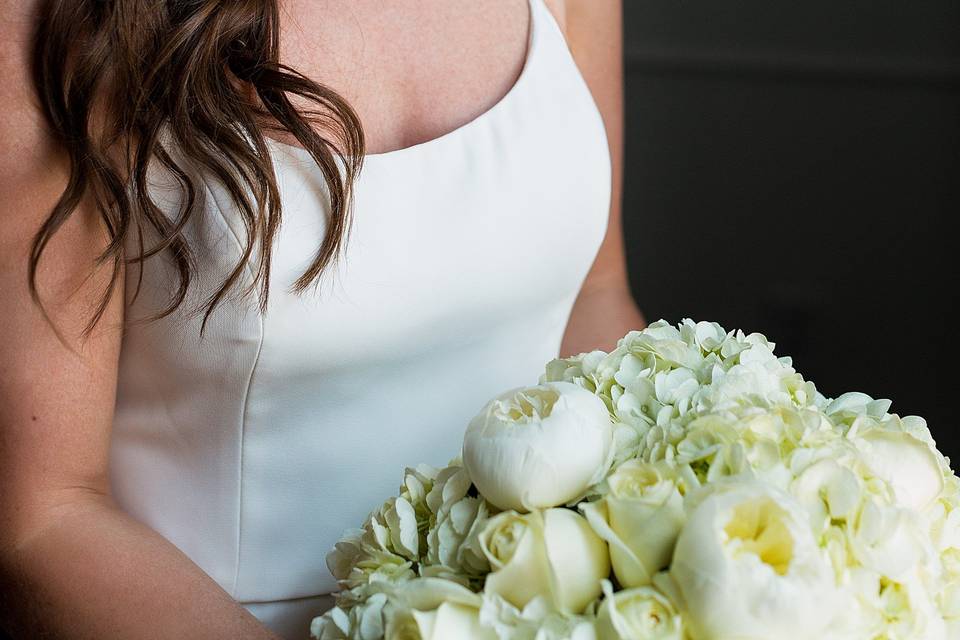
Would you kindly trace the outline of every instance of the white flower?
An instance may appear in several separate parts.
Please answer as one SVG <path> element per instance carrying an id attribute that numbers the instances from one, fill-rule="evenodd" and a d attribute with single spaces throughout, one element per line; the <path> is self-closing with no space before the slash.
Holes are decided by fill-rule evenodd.
<path id="1" fill-rule="evenodd" d="M 863 415 L 876 418 L 880 418 L 884 416 L 891 405 L 891 401 L 884 399 L 874 400 L 871 396 L 858 392 L 848 392 L 831 401 L 824 407 L 825 414 L 840 422 L 851 422 L 856 418 Z"/>
<path id="2" fill-rule="evenodd" d="M 938 596 L 938 603 L 939 609 L 945 619 L 960 624 L 960 575 L 956 576 L 952 576 L 950 580 L 944 584 Z"/>
<path id="3" fill-rule="evenodd" d="M 780 640 L 815 640 L 830 625 L 841 600 L 832 569 L 816 542 L 801 507 L 787 494 L 763 484 L 722 484 L 694 507 L 677 541 L 670 572 L 682 596 L 686 622 L 693 638 L 776 638 Z"/>
<path id="4" fill-rule="evenodd" d="M 662 593 L 656 589 L 648 586 L 632 588 L 614 592 L 609 582 L 604 580 L 603 587 L 605 598 L 599 612 L 596 626 L 598 640 L 684 640 L 684 629 L 681 616 L 672 602 Z"/>
<path id="5" fill-rule="evenodd" d="M 347 611 L 337 607 L 312 621 L 311 635 L 322 640 L 350 639 L 355 640 L 447 640 L 453 638 L 460 640 L 497 640 L 493 629 L 481 625 L 479 616 L 482 600 L 480 596 L 455 583 L 435 578 L 421 578 L 398 584 L 380 583 L 369 585 L 366 600 Z"/>
<path id="6" fill-rule="evenodd" d="M 362 530 L 349 530 L 326 557 L 327 566 L 331 573 L 338 581 L 342 589 L 353 589 L 373 581 L 404 581 L 415 577 L 411 561 L 391 551 L 389 529 L 372 516 Z"/>
<path id="7" fill-rule="evenodd" d="M 648 365 L 653 365 L 656 370 L 681 367 L 696 370 L 702 361 L 703 356 L 698 345 L 686 342 L 681 331 L 663 320 L 648 325 L 643 331 L 631 331 L 618 342 L 617 350 L 634 355 Z"/>
<path id="8" fill-rule="evenodd" d="M 384 616 L 388 601 L 387 594 L 378 592 L 367 596 L 362 602 L 347 610 L 337 606 L 319 617 L 313 619 L 310 626 L 311 636 L 320 640 L 379 640 L 384 638 L 385 632 Z"/>
<path id="9" fill-rule="evenodd" d="M 870 632 L 869 636 L 861 635 L 860 637 L 882 638 L 886 640 L 945 640 L 956 637 L 948 634 L 948 627 L 934 600 L 917 572 L 912 572 L 898 581 L 877 577 L 869 589 L 864 589 L 859 592 L 860 603 L 873 625 L 864 630 Z"/>
<path id="10" fill-rule="evenodd" d="M 414 469 L 406 468 L 399 496 L 390 498 L 371 514 L 361 529 L 347 531 L 327 557 L 327 566 L 333 576 L 337 578 L 342 588 L 353 589 L 372 581 L 404 581 L 415 577 L 413 566 L 426 551 L 425 533 L 432 517 L 426 500 L 439 471 L 424 464 Z"/>
<path id="11" fill-rule="evenodd" d="M 855 519 L 847 528 L 849 546 L 858 563 L 891 579 L 898 579 L 910 572 L 920 563 L 925 561 L 932 553 L 929 540 L 922 532 L 915 515 L 912 511 L 883 503 L 878 499 L 871 497 L 864 500 Z"/>
<path id="12" fill-rule="evenodd" d="M 940 464 L 930 445 L 905 432 L 898 432 L 879 429 L 871 429 L 854 440 L 861 448 L 862 458 L 873 474 L 890 484 L 898 503 L 902 506 L 920 511 L 930 505 L 939 495 L 944 485 Z"/>
<path id="13" fill-rule="evenodd" d="M 804 507 L 808 515 L 809 521 L 814 532 L 821 533 L 834 521 L 853 519 L 861 503 L 862 493 L 860 480 L 854 472 L 838 463 L 833 457 L 820 459 L 806 467 L 794 481 L 791 491 Z"/>
<path id="14" fill-rule="evenodd" d="M 676 463 L 684 465 L 689 464 L 702 482 L 712 482 L 735 472 L 730 463 L 729 455 L 731 446 L 737 442 L 739 435 L 734 421 L 728 416 L 716 414 L 708 414 L 693 421 L 679 434 L 680 438 L 671 448 L 674 452 L 673 456 Z M 651 434 L 655 433 L 652 429 Z"/>
<path id="15" fill-rule="evenodd" d="M 685 520 L 681 488 L 682 484 L 674 467 L 664 462 L 652 463 L 631 460 L 621 465 L 607 478 L 608 492 L 600 501 L 579 505 L 595 532 L 610 545 L 611 564 L 620 584 L 627 587 L 648 584 L 655 573 L 669 564 L 675 542 Z"/>
<path id="16" fill-rule="evenodd" d="M 311 637 L 320 640 L 343 640 L 350 637 L 351 622 L 347 612 L 337 606 L 324 613 L 323 615 L 316 617 L 311 621 L 310 630 Z"/>
<path id="17" fill-rule="evenodd" d="M 489 565 L 479 545 L 478 537 L 489 514 L 486 502 L 481 498 L 467 495 L 472 484 L 464 468 L 457 466 L 452 466 L 440 471 L 426 500 L 434 517 L 427 536 L 427 552 L 421 570 L 421 575 L 442 577 L 466 584 L 481 578 L 489 571 Z"/>
<path id="18" fill-rule="evenodd" d="M 484 593 L 480 616 L 481 624 L 494 629 L 499 640 L 597 640 L 593 617 L 589 615 L 573 615 L 557 612 L 541 598 L 536 598 L 521 610 L 511 604 L 495 593 Z"/>
<path id="19" fill-rule="evenodd" d="M 606 406 L 598 397 L 583 388 L 567 382 L 553 382 L 506 392 L 493 400 L 470 423 L 464 438 L 463 461 L 470 477 L 482 496 L 498 508 L 522 511 L 557 506 L 578 498 L 592 485 L 602 479 L 611 461 L 613 429 Z"/>
<path id="20" fill-rule="evenodd" d="M 435 609 L 428 611 L 411 610 L 411 614 L 415 624 L 411 625 L 408 619 L 404 621 L 406 628 L 405 633 L 399 626 L 396 632 L 387 634 L 386 640 L 447 640 L 451 638 L 466 640 L 494 640 L 496 636 L 493 630 L 481 627 L 478 609 L 464 604 L 443 602 Z"/>
<path id="21" fill-rule="evenodd" d="M 772 346 L 762 340 L 738 353 L 738 362 L 727 369 L 722 366 L 713 366 L 710 384 L 704 387 L 698 396 L 699 410 L 725 410 L 747 405 L 761 406 L 807 404 L 815 393 L 815 389 L 803 380 L 791 367 L 788 359 L 777 358 L 773 353 Z"/>
<path id="22" fill-rule="evenodd" d="M 727 337 L 727 333 L 722 326 L 714 322 L 695 322 L 690 319 L 684 319 L 680 327 L 680 331 L 685 341 L 689 344 L 695 344 L 705 352 L 717 351 L 722 345 Z"/>
<path id="23" fill-rule="evenodd" d="M 544 374 L 540 378 L 539 383 L 563 381 L 579 385 L 592 392 L 597 392 L 600 380 L 597 375 L 597 367 L 607 355 L 604 351 L 596 350 L 588 353 L 583 353 L 567 358 L 553 360 L 547 364 Z"/>
<path id="24" fill-rule="evenodd" d="M 582 516 L 569 509 L 556 508 L 523 514 L 510 511 L 499 514 L 489 520 L 480 536 L 480 544 L 493 570 L 487 577 L 484 589 L 490 593 L 496 593 L 521 610 L 532 600 L 539 597 L 547 601 L 552 608 L 563 613 L 579 613 L 600 594 L 600 581 L 609 575 L 610 565 L 606 544 L 596 535 Z"/>

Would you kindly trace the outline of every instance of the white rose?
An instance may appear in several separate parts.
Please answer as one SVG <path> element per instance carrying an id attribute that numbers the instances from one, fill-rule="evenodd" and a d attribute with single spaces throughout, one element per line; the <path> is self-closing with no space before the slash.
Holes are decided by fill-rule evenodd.
<path id="1" fill-rule="evenodd" d="M 684 640 L 684 631 L 681 616 L 666 596 L 654 588 L 645 586 L 613 592 L 610 582 L 605 581 L 603 588 L 606 596 L 600 609 L 596 625 L 598 640 Z"/>
<path id="2" fill-rule="evenodd" d="M 484 590 L 497 594 L 520 610 L 537 597 L 545 599 L 555 609 L 563 613 L 579 613 L 601 593 L 600 581 L 609 575 L 610 565 L 606 544 L 596 535 L 582 516 L 569 509 L 556 508 L 523 514 L 510 511 L 499 514 L 489 520 L 480 536 L 480 543 L 493 571 L 487 577 Z"/>
<path id="3" fill-rule="evenodd" d="M 406 633 L 388 634 L 385 640 L 447 640 L 453 638 L 464 640 L 493 640 L 497 637 L 493 630 L 481 627 L 479 619 L 479 612 L 477 608 L 457 603 L 443 602 L 435 609 L 428 611 L 413 610 L 412 615 L 415 622 L 415 627 L 407 627 Z"/>
<path id="4" fill-rule="evenodd" d="M 701 640 L 720 638 L 811 640 L 818 638 L 831 623 L 842 600 L 830 564 L 816 542 L 802 508 L 786 493 L 765 485 L 729 483 L 718 487 L 694 507 L 677 542 L 670 571 L 683 600 L 685 619 L 692 637 Z"/>
<path id="5" fill-rule="evenodd" d="M 609 467 L 612 449 L 613 428 L 604 402 L 585 389 L 568 382 L 551 382 L 536 386 L 511 390 L 492 400 L 469 424 L 463 442 L 463 463 L 471 479 L 483 497 L 498 508 L 525 511 L 562 505 L 581 496 L 590 486 L 600 481 Z"/>
<path id="6" fill-rule="evenodd" d="M 683 501 L 679 488 L 680 481 L 674 468 L 665 462 L 647 463 L 637 460 L 631 460 L 619 466 L 607 480 L 609 491 L 602 500 L 591 503 L 582 503 L 580 507 L 594 531 L 610 545 L 611 564 L 621 586 L 630 587 L 648 584 L 656 572 L 669 564 L 677 536 L 685 520 Z"/>
<path id="7" fill-rule="evenodd" d="M 402 602 L 416 621 L 419 636 L 412 636 L 410 640 L 443 640 L 449 638 L 461 638 L 465 640 L 478 640 L 496 637 L 491 630 L 480 627 L 479 620 L 479 610 L 483 600 L 479 595 L 455 583 L 440 579 L 423 578 L 392 587 L 396 601 Z M 394 640 L 388 625 L 387 640 Z"/>

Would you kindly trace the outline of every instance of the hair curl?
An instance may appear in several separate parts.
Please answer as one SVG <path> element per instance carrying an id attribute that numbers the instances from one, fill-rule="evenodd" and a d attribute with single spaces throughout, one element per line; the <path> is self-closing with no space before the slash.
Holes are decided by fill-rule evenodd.
<path id="1" fill-rule="evenodd" d="M 33 81 L 48 124 L 69 155 L 70 177 L 62 194 L 33 240 L 29 266 L 29 286 L 33 300 L 42 308 L 36 285 L 37 267 L 46 245 L 86 196 L 91 196 L 110 239 L 96 264 L 113 263 L 109 285 L 85 329 L 87 335 L 102 317 L 125 264 L 141 263 L 164 250 L 171 252 L 180 280 L 168 306 L 152 317 L 161 319 L 183 304 L 195 269 L 194 255 L 183 234 L 184 226 L 198 211 L 197 189 L 202 189 L 184 163 L 188 161 L 223 182 L 247 231 L 239 262 L 203 304 L 203 328 L 216 306 L 237 283 L 259 244 L 253 279 L 242 295 L 258 290 L 261 310 L 267 306 L 272 245 L 281 221 L 281 200 L 264 132 L 286 130 L 311 154 L 325 178 L 330 200 L 329 228 L 309 268 L 294 282 L 294 291 L 301 294 L 342 251 L 350 224 L 351 187 L 362 166 L 364 137 L 358 115 L 339 94 L 279 62 L 279 0 L 44 0 L 39 4 L 33 50 Z M 148 193 L 148 164 L 155 158 L 177 179 L 184 192 L 183 206 L 173 220 L 160 209 Z M 137 234 L 137 255 L 128 256 L 125 243 L 133 228 Z M 160 240 L 145 247 L 143 229 L 153 227 Z M 310 108 L 296 108 L 290 97 L 304 98 Z M 169 145 L 177 146 L 181 161 L 175 160 Z M 133 298 L 140 293 L 142 271 Z"/>

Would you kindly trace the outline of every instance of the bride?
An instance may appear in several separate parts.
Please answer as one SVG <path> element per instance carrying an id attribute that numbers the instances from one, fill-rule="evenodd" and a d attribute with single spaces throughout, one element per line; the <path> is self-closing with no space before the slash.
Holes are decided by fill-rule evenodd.
<path id="1" fill-rule="evenodd" d="M 610 344 L 643 321 L 627 290 L 619 210 L 622 147 L 621 12 L 616 0 L 325 0 L 3 0 L 2 23 L 0 290 L 0 561 L 0 625 L 14 638 L 303 638 L 336 589 L 323 558 L 343 530 L 363 520 L 367 507 L 394 489 L 410 459 L 441 465 L 457 454 L 465 422 L 494 394 L 536 380 L 548 359 Z"/>

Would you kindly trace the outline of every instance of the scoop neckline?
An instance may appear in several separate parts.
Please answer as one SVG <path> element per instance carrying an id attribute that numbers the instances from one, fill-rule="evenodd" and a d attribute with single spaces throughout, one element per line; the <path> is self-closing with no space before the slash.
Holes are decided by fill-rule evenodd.
<path id="1" fill-rule="evenodd" d="M 491 106 L 473 118 L 449 131 L 430 139 L 404 147 L 377 153 L 368 153 L 363 155 L 363 161 L 392 157 L 445 144 L 451 140 L 461 136 L 476 127 L 479 123 L 505 108 L 526 83 L 538 40 L 538 19 L 535 5 L 538 0 L 527 0 L 528 14 L 527 43 L 522 67 L 519 74 L 509 89 Z M 307 149 L 300 145 L 283 142 L 269 136 L 264 136 L 266 143 L 312 161 L 312 157 Z"/>

